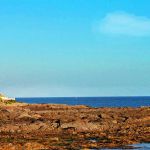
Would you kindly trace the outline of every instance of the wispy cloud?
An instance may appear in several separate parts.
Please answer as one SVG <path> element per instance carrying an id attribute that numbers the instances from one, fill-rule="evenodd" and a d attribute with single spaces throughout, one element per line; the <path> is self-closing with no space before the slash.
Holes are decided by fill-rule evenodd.
<path id="1" fill-rule="evenodd" d="M 123 12 L 117 12 L 113 13 L 109 13 L 99 22 L 98 29 L 101 33 L 104 33 L 110 35 L 117 35 L 134 36 L 150 36 L 150 18 L 149 18 L 142 16 L 138 16 L 131 14 Z"/>

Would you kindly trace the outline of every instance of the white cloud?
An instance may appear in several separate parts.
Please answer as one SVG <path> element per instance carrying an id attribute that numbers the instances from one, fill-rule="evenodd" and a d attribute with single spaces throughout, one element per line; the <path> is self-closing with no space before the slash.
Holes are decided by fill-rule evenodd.
<path id="1" fill-rule="evenodd" d="M 139 16 L 138 16 L 131 14 L 123 12 L 117 12 L 113 13 L 108 13 L 100 22 L 98 26 L 98 30 L 102 33 L 108 34 L 111 35 L 117 35 L 134 36 L 150 36 L 150 18 Z"/>

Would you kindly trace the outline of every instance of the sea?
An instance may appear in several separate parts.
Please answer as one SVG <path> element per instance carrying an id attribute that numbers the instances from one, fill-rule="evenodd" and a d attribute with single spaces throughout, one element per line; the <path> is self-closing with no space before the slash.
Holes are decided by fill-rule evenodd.
<path id="1" fill-rule="evenodd" d="M 133 96 L 129 97 L 125 96 L 120 96 L 122 97 L 27 97 L 29 98 L 24 97 L 20 97 L 16 98 L 17 101 L 29 103 L 33 104 L 34 103 L 42 104 L 46 103 L 55 104 L 59 104 L 76 105 L 84 105 L 92 107 L 135 107 L 150 106 L 150 96 Z"/>

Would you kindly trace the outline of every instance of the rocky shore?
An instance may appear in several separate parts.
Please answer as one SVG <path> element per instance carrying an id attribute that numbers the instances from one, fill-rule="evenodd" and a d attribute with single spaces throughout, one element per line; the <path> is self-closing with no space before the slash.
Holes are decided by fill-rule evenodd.
<path id="1" fill-rule="evenodd" d="M 63 149 L 72 150 L 87 149 L 110 148 L 115 148 L 119 147 L 124 148 L 133 148 L 126 145 L 143 142 L 150 142 L 150 107 L 132 108 L 93 108 L 85 106 L 72 106 L 64 105 L 42 104 L 27 104 L 19 103 L 15 102 L 14 104 L 0 104 L 0 150 L 47 150 L 45 149 L 54 150 L 65 150 Z"/>

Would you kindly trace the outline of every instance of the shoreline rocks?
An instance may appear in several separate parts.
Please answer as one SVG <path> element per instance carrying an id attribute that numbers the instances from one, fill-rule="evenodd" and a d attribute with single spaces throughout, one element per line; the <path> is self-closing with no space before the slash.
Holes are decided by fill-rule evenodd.
<path id="1" fill-rule="evenodd" d="M 86 149 L 108 148 L 125 147 L 129 144 L 144 142 L 150 142 L 150 107 L 130 108 L 93 108 L 85 106 L 73 106 L 54 104 L 21 104 L 16 102 L 16 105 L 0 105 L 0 149 L 6 150 L 17 149 L 49 149 L 56 149 L 60 150 L 65 149 L 73 149 L 71 150 Z"/>

